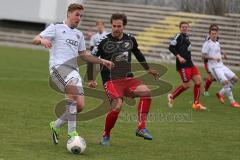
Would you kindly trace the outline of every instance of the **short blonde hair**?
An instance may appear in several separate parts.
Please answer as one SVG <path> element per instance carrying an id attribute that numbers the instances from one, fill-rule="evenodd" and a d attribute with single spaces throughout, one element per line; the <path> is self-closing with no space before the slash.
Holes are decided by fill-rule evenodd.
<path id="1" fill-rule="evenodd" d="M 76 10 L 84 10 L 84 8 L 81 4 L 73 3 L 69 5 L 68 8 L 67 12 L 72 12 Z"/>

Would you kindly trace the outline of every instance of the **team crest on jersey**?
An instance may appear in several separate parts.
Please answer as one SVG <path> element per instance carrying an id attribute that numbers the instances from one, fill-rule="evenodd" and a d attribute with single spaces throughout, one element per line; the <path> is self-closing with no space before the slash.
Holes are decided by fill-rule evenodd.
<path id="1" fill-rule="evenodd" d="M 77 38 L 80 39 L 80 35 L 76 34 Z"/>

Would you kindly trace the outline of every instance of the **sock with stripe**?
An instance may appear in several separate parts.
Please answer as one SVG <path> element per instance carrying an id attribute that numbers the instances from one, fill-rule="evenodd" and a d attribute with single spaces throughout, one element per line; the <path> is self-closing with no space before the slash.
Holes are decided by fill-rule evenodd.
<path id="1" fill-rule="evenodd" d="M 195 104 L 199 103 L 200 91 L 201 85 L 199 85 L 195 84 L 194 87 L 194 102 Z"/>
<path id="2" fill-rule="evenodd" d="M 119 112 L 120 111 L 113 110 L 111 111 L 109 111 L 106 117 L 105 124 L 105 129 L 103 135 L 104 136 L 110 136 L 111 129 L 113 128 L 118 118 Z"/>
<path id="3" fill-rule="evenodd" d="M 188 88 L 184 88 L 183 85 L 181 85 L 175 89 L 174 92 L 171 93 L 173 99 L 174 99 L 187 89 Z"/>
<path id="4" fill-rule="evenodd" d="M 151 102 L 151 97 L 140 97 L 140 100 L 138 106 L 138 129 L 144 129 L 146 126 L 147 116 L 150 108 Z"/>

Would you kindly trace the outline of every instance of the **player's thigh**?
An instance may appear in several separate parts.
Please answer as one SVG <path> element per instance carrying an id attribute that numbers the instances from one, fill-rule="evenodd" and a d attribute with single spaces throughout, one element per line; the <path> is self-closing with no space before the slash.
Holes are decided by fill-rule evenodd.
<path id="1" fill-rule="evenodd" d="M 195 66 L 194 65 L 191 69 L 191 74 L 192 80 L 193 80 L 195 84 L 199 84 L 200 85 L 202 81 L 202 80 L 199 70 L 198 72 L 198 68 Z"/>
<path id="2" fill-rule="evenodd" d="M 191 68 L 183 68 L 179 70 L 178 71 L 178 72 L 181 78 L 183 83 L 187 84 L 191 79 Z"/>
<path id="3" fill-rule="evenodd" d="M 80 96 L 84 95 L 83 87 L 82 82 L 82 80 L 78 72 L 79 71 L 74 70 L 69 74 L 68 74 L 65 80 L 66 81 L 65 92 L 65 93 L 69 95 L 77 96 L 81 95 Z"/>
<path id="4" fill-rule="evenodd" d="M 109 80 L 111 81 L 107 81 L 104 85 L 105 92 L 109 100 L 112 101 L 113 99 L 122 98 L 123 98 L 124 94 L 124 89 L 122 84 L 120 84 L 122 83 L 116 80 Z"/>
<path id="5" fill-rule="evenodd" d="M 227 67 L 225 65 L 223 68 L 224 73 L 228 80 L 230 80 L 236 77 L 236 74 Z"/>
<path id="6" fill-rule="evenodd" d="M 213 76 L 218 82 L 222 84 L 227 81 L 228 81 L 227 77 L 225 76 L 224 71 L 222 67 L 218 67 L 220 68 L 211 68 L 211 72 Z"/>

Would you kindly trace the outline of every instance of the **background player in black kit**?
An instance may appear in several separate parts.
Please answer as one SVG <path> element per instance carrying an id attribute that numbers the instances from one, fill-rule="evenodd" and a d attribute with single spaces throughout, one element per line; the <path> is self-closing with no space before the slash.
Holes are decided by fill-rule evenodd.
<path id="1" fill-rule="evenodd" d="M 201 76 L 197 68 L 193 63 L 191 57 L 191 43 L 188 35 L 189 25 L 188 23 L 183 21 L 184 22 L 180 22 L 179 26 L 180 32 L 176 36 L 170 43 L 169 49 L 176 57 L 176 66 L 177 70 L 179 73 L 183 82 L 180 86 L 175 89 L 172 93 L 168 95 L 168 103 L 169 107 L 173 107 L 173 100 L 184 91 L 189 88 L 191 84 L 189 80 L 193 80 L 194 84 L 194 101 L 192 107 L 193 109 L 200 110 L 205 110 L 206 108 L 199 103 L 200 90 L 201 86 Z"/>
<path id="2" fill-rule="evenodd" d="M 122 106 L 123 104 L 123 97 L 141 97 L 138 106 L 138 127 L 136 131 L 136 136 L 142 137 L 148 140 L 152 140 L 152 137 L 147 130 L 145 125 L 148 113 L 150 108 L 151 100 L 150 89 L 140 81 L 134 78 L 131 72 L 131 53 L 133 53 L 138 61 L 139 61 L 146 70 L 156 78 L 160 75 L 156 70 L 150 68 L 143 55 L 139 49 L 136 39 L 131 35 L 123 33 L 123 31 L 127 23 L 127 18 L 125 14 L 116 13 L 111 16 L 112 32 L 101 39 L 98 45 L 93 49 L 92 54 L 103 59 L 110 60 L 115 63 L 115 67 L 111 70 L 110 70 L 105 67 L 101 70 L 101 75 L 104 87 L 107 95 L 110 101 L 111 108 L 106 117 L 104 133 L 101 142 L 102 145 L 109 145 L 110 137 L 110 133 L 115 124 Z M 89 67 L 89 86 L 94 87 L 96 82 L 93 79 L 91 70 Z"/>

